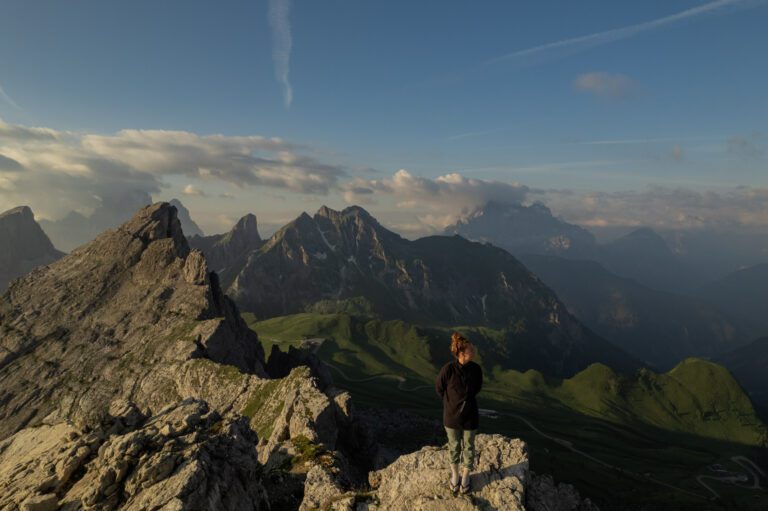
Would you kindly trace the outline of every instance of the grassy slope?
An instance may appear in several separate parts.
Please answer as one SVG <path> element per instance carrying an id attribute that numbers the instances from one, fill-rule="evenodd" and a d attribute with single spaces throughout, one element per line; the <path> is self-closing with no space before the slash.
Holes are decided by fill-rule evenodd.
<path id="1" fill-rule="evenodd" d="M 478 341 L 478 362 L 484 367 L 487 388 L 535 408 L 541 403 L 550 403 L 586 415 L 628 425 L 641 423 L 667 430 L 755 445 L 763 439 L 764 429 L 749 399 L 727 370 L 716 364 L 698 359 L 687 359 L 667 373 L 658 374 L 642 369 L 633 376 L 621 376 L 603 364 L 594 364 L 571 378 L 563 380 L 547 379 L 536 371 L 519 372 L 505 368 L 504 337 L 497 331 L 486 328 L 456 327 Z M 328 339 L 318 353 L 321 358 L 341 368 L 346 376 L 359 379 L 382 374 L 397 374 L 411 381 L 411 386 L 432 384 L 440 366 L 448 360 L 446 345 L 450 329 L 423 328 L 398 320 L 385 321 L 339 314 L 304 313 L 256 322 L 251 318 L 251 327 L 258 332 L 267 350 L 276 342 L 295 341 L 307 337 L 324 337 Z"/>
<path id="2" fill-rule="evenodd" d="M 663 509 L 708 509 L 707 494 L 694 476 L 708 473 L 707 466 L 716 462 L 737 471 L 730 458 L 739 454 L 754 458 L 755 444 L 765 440 L 765 428 L 755 416 L 752 405 L 727 371 L 713 363 L 689 358 L 664 375 L 642 370 L 633 377 L 623 376 L 598 363 L 567 380 L 549 379 L 534 370 L 523 372 L 505 369 L 503 362 L 503 334 L 490 328 L 458 327 L 479 344 L 479 362 L 484 368 L 486 379 L 479 406 L 505 412 L 506 416 L 481 420 L 483 430 L 524 438 L 532 446 L 533 469 L 577 485 L 584 493 L 603 502 L 603 509 L 611 509 L 610 502 L 623 501 L 659 506 Z M 299 344 L 302 338 L 327 337 L 317 355 L 342 370 L 332 372 L 338 385 L 351 391 L 357 406 L 405 408 L 431 417 L 440 417 L 440 404 L 431 386 L 437 371 L 444 361 L 449 330 L 420 327 L 400 321 L 388 321 L 337 314 L 314 314 L 306 313 L 257 321 L 251 316 L 246 317 L 269 351 L 272 345 Z M 768 501 L 753 492 L 716 482 L 712 484 L 729 504 L 749 509 L 761 509 Z M 369 377 L 383 374 L 396 374 L 405 378 L 404 391 L 393 379 Z M 601 461 L 597 463 L 564 446 L 563 440 Z M 647 473 L 675 488 L 642 480 Z"/>

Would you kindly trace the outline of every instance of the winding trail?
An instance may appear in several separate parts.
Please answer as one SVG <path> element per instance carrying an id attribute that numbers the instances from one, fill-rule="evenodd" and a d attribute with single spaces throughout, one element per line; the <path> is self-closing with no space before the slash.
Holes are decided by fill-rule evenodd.
<path id="1" fill-rule="evenodd" d="M 728 483 L 748 489 L 761 490 L 760 480 L 761 476 L 765 479 L 766 475 L 762 469 L 755 464 L 752 460 L 743 456 L 734 456 L 730 459 L 738 465 L 745 469 L 749 475 L 743 474 L 736 474 L 732 473 L 726 476 L 722 476 L 700 475 L 696 477 L 697 481 L 712 494 L 715 499 L 720 497 L 718 492 L 703 481 L 706 479 Z M 753 480 L 752 485 L 748 486 L 744 483 L 750 479 L 750 475 Z"/>

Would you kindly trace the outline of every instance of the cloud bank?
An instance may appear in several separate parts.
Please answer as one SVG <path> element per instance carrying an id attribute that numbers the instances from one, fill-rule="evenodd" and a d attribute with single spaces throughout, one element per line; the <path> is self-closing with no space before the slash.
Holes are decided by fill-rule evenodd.
<path id="1" fill-rule="evenodd" d="M 145 194 L 158 193 L 169 186 L 169 179 L 196 180 L 186 192 L 200 190 L 200 181 L 226 183 L 237 188 L 262 187 L 281 189 L 304 194 L 324 195 L 338 187 L 338 181 L 347 174 L 340 166 L 323 163 L 303 153 L 308 150 L 275 137 L 247 136 L 200 135 L 182 131 L 141 130 L 123 130 L 111 135 L 83 134 L 10 124 L 0 121 L 0 204 L 11 205 L 31 203 L 43 217 L 58 217 L 72 210 L 81 211 L 98 207 L 105 196 L 113 196 L 116 190 L 135 191 Z"/>
<path id="2" fill-rule="evenodd" d="M 418 221 L 407 225 L 408 232 L 425 234 L 440 231 L 468 212 L 491 201 L 525 205 L 537 200 L 545 203 L 558 216 L 569 222 L 589 227 L 650 226 L 659 229 L 692 229 L 744 227 L 768 227 L 768 188 L 740 186 L 718 190 L 699 191 L 680 187 L 675 188 L 655 186 L 646 189 L 610 192 L 586 192 L 552 189 L 535 189 L 521 184 L 470 178 L 454 173 L 434 178 L 417 177 L 406 170 L 399 170 L 390 178 L 367 180 L 356 178 L 343 183 L 345 201 L 351 203 L 376 204 L 378 199 L 391 199 L 399 209 L 413 210 Z"/>

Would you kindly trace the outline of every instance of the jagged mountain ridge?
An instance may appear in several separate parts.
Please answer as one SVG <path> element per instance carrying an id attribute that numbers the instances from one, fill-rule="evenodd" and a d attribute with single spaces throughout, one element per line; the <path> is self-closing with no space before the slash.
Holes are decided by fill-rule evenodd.
<path id="1" fill-rule="evenodd" d="M 224 295 L 214 274 L 209 273 L 202 253 L 190 250 L 173 207 L 163 202 L 143 209 L 122 226 L 106 232 L 51 265 L 37 269 L 13 282 L 0 301 L 0 439 L 20 427 L 38 423 L 62 400 L 66 401 L 67 415 L 98 415 L 114 393 L 148 407 L 164 406 L 177 399 L 163 381 L 163 369 L 172 369 L 172 364 L 203 357 L 236 366 L 246 372 L 263 375 L 263 351 L 255 334 L 247 328 L 231 301 Z M 167 363 L 154 374 L 146 374 L 146 368 L 161 361 Z"/>
<path id="2" fill-rule="evenodd" d="M 278 231 L 260 247 L 239 259 L 241 266 L 228 266 L 221 274 L 222 285 L 242 310 L 254 312 L 258 318 L 274 317 L 315 308 L 342 307 L 357 299 L 367 303 L 368 309 L 384 317 L 447 325 L 489 325 L 510 329 L 518 345 L 542 353 L 542 371 L 561 376 L 570 375 L 596 361 L 602 361 L 622 371 L 637 368 L 639 363 L 584 327 L 566 311 L 555 295 L 509 253 L 496 247 L 469 241 L 459 236 L 432 236 L 411 241 L 385 228 L 363 208 L 354 205 L 338 212 L 324 206 L 313 216 L 304 213 Z"/>
<path id="3" fill-rule="evenodd" d="M 55 248 L 48 237 L 37 222 L 31 209 L 27 206 L 20 206 L 0 213 L 0 292 L 5 290 L 10 281 L 26 273 L 36 267 L 50 263 L 62 257 L 63 253 Z"/>

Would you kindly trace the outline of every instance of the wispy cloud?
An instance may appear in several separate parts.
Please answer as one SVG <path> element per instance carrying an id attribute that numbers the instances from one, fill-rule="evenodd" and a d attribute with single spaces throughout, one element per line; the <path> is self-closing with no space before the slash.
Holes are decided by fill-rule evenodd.
<path id="1" fill-rule="evenodd" d="M 616 73 L 612 73 L 598 71 L 592 72 L 584 73 L 576 77 L 573 83 L 573 87 L 578 91 L 594 95 L 594 96 L 610 98 L 625 98 L 631 95 L 637 88 L 635 81 L 627 75 Z"/>
<path id="2" fill-rule="evenodd" d="M 515 51 L 487 61 L 484 64 L 494 64 L 502 62 L 523 61 L 529 57 L 542 56 L 553 52 L 562 51 L 576 52 L 615 41 L 628 38 L 686 20 L 731 8 L 742 7 L 749 7 L 764 3 L 764 0 L 717 0 L 673 14 L 645 22 L 590 34 L 556 41 Z"/>
<path id="3" fill-rule="evenodd" d="M 503 131 L 509 128 L 506 127 L 500 127 L 496 128 L 485 130 L 471 132 L 467 132 L 447 137 L 446 140 L 457 140 L 474 137 L 482 136 Z"/>
<path id="4" fill-rule="evenodd" d="M 8 104 L 14 108 L 18 110 L 21 110 L 21 108 L 4 90 L 0 84 L 0 99 L 1 99 Z"/>
<path id="5" fill-rule="evenodd" d="M 272 42 L 273 46 L 272 55 L 274 63 L 276 77 L 283 89 L 284 104 L 286 108 L 290 108 L 293 98 L 293 92 L 289 77 L 292 42 L 290 19 L 291 0 L 270 0 L 269 5 L 269 23 L 272 30 Z"/>

